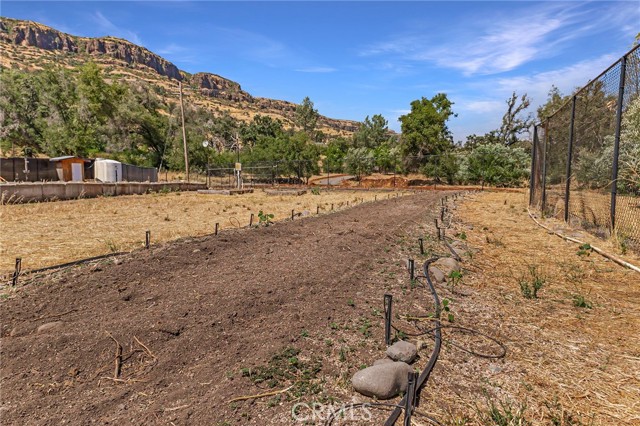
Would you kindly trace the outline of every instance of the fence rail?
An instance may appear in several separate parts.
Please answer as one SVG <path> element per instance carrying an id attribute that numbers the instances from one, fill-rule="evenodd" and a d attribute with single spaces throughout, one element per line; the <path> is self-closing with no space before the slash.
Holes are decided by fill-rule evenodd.
<path id="1" fill-rule="evenodd" d="M 640 251 L 640 46 L 636 46 L 586 85 L 574 93 L 566 103 L 550 116 L 535 126 L 532 157 L 530 205 L 540 210 L 543 215 L 555 217 L 582 227 L 603 238 L 616 236 L 622 247 Z"/>

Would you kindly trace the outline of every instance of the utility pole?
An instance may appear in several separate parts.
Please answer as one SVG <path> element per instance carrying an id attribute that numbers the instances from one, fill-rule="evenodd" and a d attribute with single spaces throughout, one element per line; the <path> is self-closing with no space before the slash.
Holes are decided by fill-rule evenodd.
<path id="1" fill-rule="evenodd" d="M 181 115 L 183 143 L 184 154 L 186 179 L 189 183 L 189 170 L 188 151 L 187 144 L 185 127 L 183 99 L 182 86 L 181 82 L 179 82 L 180 97 Z"/>

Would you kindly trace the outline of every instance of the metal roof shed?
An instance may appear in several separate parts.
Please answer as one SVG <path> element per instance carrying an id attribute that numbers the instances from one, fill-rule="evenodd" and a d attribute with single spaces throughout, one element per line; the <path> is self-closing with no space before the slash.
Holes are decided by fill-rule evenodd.
<path id="1" fill-rule="evenodd" d="M 51 158 L 50 161 L 56 163 L 56 170 L 59 180 L 64 181 L 82 182 L 84 179 L 84 164 L 92 161 L 90 160 L 74 156 L 62 156 L 60 157 Z"/>

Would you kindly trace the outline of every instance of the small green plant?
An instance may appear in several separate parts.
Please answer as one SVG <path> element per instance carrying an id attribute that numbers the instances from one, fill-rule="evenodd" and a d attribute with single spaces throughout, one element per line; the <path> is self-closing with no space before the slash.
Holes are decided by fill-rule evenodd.
<path id="1" fill-rule="evenodd" d="M 574 306 L 581 308 L 592 309 L 592 303 L 586 299 L 584 295 L 580 294 L 574 294 L 572 298 L 573 298 L 573 302 Z"/>
<path id="2" fill-rule="evenodd" d="M 455 292 L 455 288 L 461 281 L 463 276 L 461 271 L 452 270 L 448 276 L 448 281 L 450 284 L 451 290 L 454 294 Z"/>
<path id="3" fill-rule="evenodd" d="M 590 256 L 590 255 L 593 250 L 592 246 L 590 244 L 586 243 L 579 246 L 579 250 L 575 253 L 579 256 Z"/>
<path id="4" fill-rule="evenodd" d="M 318 188 L 314 188 L 311 190 L 311 194 L 314 195 L 319 195 L 321 194 L 319 189 Z"/>
<path id="5" fill-rule="evenodd" d="M 442 300 L 442 304 L 444 312 L 447 314 L 447 320 L 452 323 L 453 321 L 454 323 L 454 315 L 451 311 L 450 306 L 449 307 L 450 301 L 446 298 Z"/>
<path id="6" fill-rule="evenodd" d="M 351 307 L 355 307 L 355 303 L 354 303 L 353 299 L 350 299 L 347 301 L 347 305 Z"/>
<path id="7" fill-rule="evenodd" d="M 362 318 L 361 321 L 361 325 L 359 329 L 359 330 L 363 335 L 366 338 L 370 337 L 371 333 L 370 328 L 371 328 L 371 324 L 370 320 L 366 318 Z"/>
<path id="8" fill-rule="evenodd" d="M 499 401 L 497 405 L 491 400 L 488 407 L 483 410 L 476 408 L 477 413 L 482 425 L 509 426 L 527 426 L 531 425 L 531 422 L 525 418 L 526 405 L 515 408 L 508 402 Z"/>
<path id="9" fill-rule="evenodd" d="M 259 225 L 269 226 L 269 225 L 273 223 L 271 219 L 275 218 L 274 217 L 274 214 L 266 213 L 261 210 L 258 213 Z"/>
<path id="10" fill-rule="evenodd" d="M 546 278 L 541 275 L 538 270 L 537 266 L 533 265 L 529 265 L 530 282 L 527 278 L 522 278 L 519 283 L 522 295 L 528 299 L 538 299 L 538 291 L 543 287 L 546 282 Z"/>
<path id="11" fill-rule="evenodd" d="M 307 338 L 305 337 L 309 337 L 309 334 L 307 330 L 302 330 L 301 335 L 301 336 Z"/>
<path id="12" fill-rule="evenodd" d="M 455 236 L 461 239 L 462 240 L 467 240 L 467 236 L 465 232 L 464 231 L 460 233 L 457 233 Z"/>

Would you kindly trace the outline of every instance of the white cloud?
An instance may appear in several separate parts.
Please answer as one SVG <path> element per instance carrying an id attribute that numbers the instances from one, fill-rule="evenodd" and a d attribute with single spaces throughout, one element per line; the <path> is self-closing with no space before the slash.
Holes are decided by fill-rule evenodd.
<path id="1" fill-rule="evenodd" d="M 117 26 L 99 11 L 96 11 L 92 18 L 98 26 L 100 30 L 106 32 L 108 35 L 116 37 L 125 39 L 129 41 L 138 45 L 143 45 L 143 43 L 139 36 L 134 32 Z"/>
<path id="2" fill-rule="evenodd" d="M 457 69 L 465 75 L 490 75 L 514 70 L 531 61 L 556 56 L 571 41 L 586 35 L 599 34 L 609 37 L 622 32 L 629 33 L 630 27 L 636 28 L 640 13 L 637 2 L 618 3 L 598 3 L 595 9 L 588 3 L 549 3 L 514 9 L 511 15 L 504 14 L 487 16 L 478 15 L 473 20 L 462 20 L 447 31 L 448 38 L 438 41 L 421 32 L 411 32 L 400 34 L 365 48 L 360 52 L 361 56 L 379 56 L 386 59 L 391 58 L 400 65 L 412 61 L 434 64 L 439 67 Z"/>
<path id="3" fill-rule="evenodd" d="M 299 72 L 310 73 L 331 73 L 337 71 L 337 69 L 336 68 L 328 67 L 321 67 L 317 66 L 319 67 L 311 67 L 295 69 L 295 71 Z"/>
<path id="4" fill-rule="evenodd" d="M 466 111 L 483 114 L 496 112 L 504 110 L 505 106 L 505 102 L 494 100 L 471 100 L 467 101 L 457 101 L 456 104 L 457 109 L 462 111 Z"/>
<path id="5" fill-rule="evenodd" d="M 172 42 L 165 46 L 157 50 L 157 53 L 165 55 L 180 53 L 184 53 L 185 52 L 190 51 L 190 49 Z"/>
<path id="6" fill-rule="evenodd" d="M 509 94 L 514 91 L 518 93 L 527 93 L 532 101 L 532 105 L 539 105 L 545 102 L 548 93 L 553 84 L 564 94 L 570 94 L 575 88 L 584 86 L 601 72 L 618 59 L 618 55 L 608 54 L 599 57 L 583 61 L 558 69 L 527 75 L 496 79 L 492 85 L 496 91 L 504 95 Z"/>

